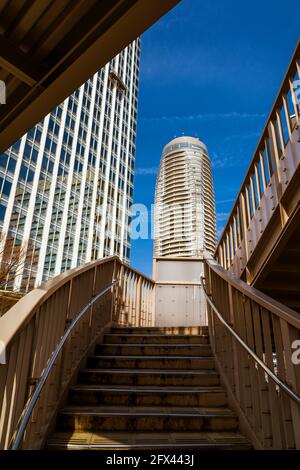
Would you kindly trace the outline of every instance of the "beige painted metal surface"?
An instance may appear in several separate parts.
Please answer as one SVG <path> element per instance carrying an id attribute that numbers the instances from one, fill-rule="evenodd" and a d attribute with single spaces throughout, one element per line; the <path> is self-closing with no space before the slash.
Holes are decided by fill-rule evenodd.
<path id="1" fill-rule="evenodd" d="M 52 369 L 31 416 L 24 438 L 23 449 L 37 449 L 41 447 L 56 411 L 65 393 L 80 367 L 82 361 L 107 328 L 113 323 L 123 326 L 153 326 L 153 296 L 154 284 L 152 280 L 123 264 L 116 256 L 96 261 L 64 273 L 26 295 L 0 319 L 0 448 L 5 449 L 9 448 L 18 427 L 18 422 L 26 403 L 58 343 L 70 323 L 91 300 L 114 280 L 119 279 L 120 283 L 94 303 L 76 325 L 65 344 Z"/>
<path id="2" fill-rule="evenodd" d="M 101 301 L 97 301 L 77 324 L 49 376 L 34 410 L 23 441 L 23 448 L 40 448 L 58 408 L 62 403 L 66 392 L 75 379 L 84 359 L 112 323 L 125 326 L 154 326 L 154 282 L 137 271 L 121 263 L 117 257 L 111 257 L 91 263 L 63 274 L 25 296 L 8 312 L 0 320 L 1 363 L 0 368 L 0 436 L 1 448 L 8 448 L 18 427 L 18 422 L 26 403 L 66 328 L 82 309 L 102 290 L 117 278 L 121 281 Z M 204 259 L 154 259 L 157 299 L 163 298 L 165 312 L 170 312 L 169 308 L 178 294 L 178 317 L 169 322 L 169 315 L 165 320 L 171 327 L 191 325 L 192 318 L 198 328 L 203 320 L 190 310 L 200 303 L 198 297 L 190 291 L 201 287 L 195 282 L 205 270 L 205 287 L 211 300 L 225 320 L 261 361 L 299 396 L 300 392 L 299 365 L 293 362 L 292 357 L 294 350 L 293 342 L 300 337 L 300 320 L 298 314 L 251 287 L 224 269 L 206 253 Z M 300 448 L 300 407 L 273 383 L 255 361 L 235 340 L 225 327 L 211 311 L 209 304 L 207 309 L 210 338 L 215 360 L 232 406 L 238 414 L 242 431 L 251 439 L 256 448 L 285 449 Z M 190 312 L 189 320 L 185 322 L 182 311 Z M 179 272 L 185 272 L 185 279 L 180 280 Z M 155 324 L 161 325 L 159 317 Z"/>
<path id="3" fill-rule="evenodd" d="M 156 283 L 155 288 L 155 326 L 202 326 L 207 324 L 206 311 L 206 304 L 200 282 L 200 277 L 203 273 L 204 268 L 203 263 L 203 259 L 162 257 L 163 258 L 154 258 L 154 279 Z"/>
<path id="4" fill-rule="evenodd" d="M 256 449 L 300 449 L 300 406 L 277 385 L 270 378 L 259 364 L 234 337 L 216 315 L 212 312 L 212 307 L 208 303 L 208 320 L 210 339 L 216 363 L 231 404 L 238 414 L 241 429 L 252 441 Z M 210 300 L 222 315 L 223 319 L 276 377 L 298 396 L 300 395 L 300 365 L 292 358 L 295 351 L 294 340 L 300 338 L 300 319 L 298 314 L 235 277 L 223 269 L 215 260 L 207 259 L 205 263 L 205 283 Z"/>

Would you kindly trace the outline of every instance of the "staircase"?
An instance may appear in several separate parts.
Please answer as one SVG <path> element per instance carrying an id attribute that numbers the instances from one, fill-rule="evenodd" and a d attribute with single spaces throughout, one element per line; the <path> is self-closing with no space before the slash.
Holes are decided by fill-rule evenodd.
<path id="1" fill-rule="evenodd" d="M 207 327 L 193 328 L 150 328 L 113 328 L 104 338 L 104 343 L 96 346 L 95 355 L 87 359 L 86 369 L 80 372 L 77 384 L 70 389 L 67 404 L 58 414 L 55 432 L 49 438 L 46 444 L 46 449 L 91 449 L 98 450 L 125 449 L 194 448 L 203 450 L 250 449 L 251 445 L 238 431 L 238 418 L 227 406 L 226 394 L 220 383 L 219 376 L 215 369 L 210 347 Z"/>

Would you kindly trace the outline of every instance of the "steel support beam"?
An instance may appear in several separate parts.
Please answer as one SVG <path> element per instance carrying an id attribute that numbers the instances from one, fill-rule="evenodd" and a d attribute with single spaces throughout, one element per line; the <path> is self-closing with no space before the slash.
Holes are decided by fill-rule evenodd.
<path id="1" fill-rule="evenodd" d="M 26 64 L 26 56 L 12 48 L 5 49 L 4 45 L 0 50 L 2 70 L 21 80 L 20 84 L 16 91 L 18 95 L 17 100 L 14 94 L 8 97 L 6 105 L 0 108 L 0 153 L 5 150 L 97 71 L 179 2 L 181 0 L 117 0 L 108 4 L 113 6 L 108 9 L 106 1 L 97 3 L 97 10 L 91 10 L 91 13 L 78 23 L 78 27 L 70 31 L 60 43 L 60 51 L 53 50 L 47 57 L 47 61 L 41 61 L 41 68 Z M 35 75 L 39 72 L 49 63 L 51 64 L 40 78 Z M 99 10 L 103 8 L 103 16 L 99 18 Z M 61 58 L 62 47 L 65 53 Z M 94 16 L 98 11 L 98 17 Z M 76 40 L 74 44 L 74 34 Z"/>

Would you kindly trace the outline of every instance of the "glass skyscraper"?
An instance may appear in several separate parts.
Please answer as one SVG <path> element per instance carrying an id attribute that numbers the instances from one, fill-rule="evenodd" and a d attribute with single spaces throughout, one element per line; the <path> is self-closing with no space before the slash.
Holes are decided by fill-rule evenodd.
<path id="1" fill-rule="evenodd" d="M 137 39 L 85 83 L 4 153 L 0 157 L 0 222 L 2 254 L 9 242 L 9 249 L 19 249 L 24 259 L 21 272 L 8 285 L 9 289 L 26 291 L 62 272 L 100 257 L 116 254 L 129 263 L 130 253 L 129 223 L 133 192 L 139 70 L 140 58 L 140 40 Z"/>

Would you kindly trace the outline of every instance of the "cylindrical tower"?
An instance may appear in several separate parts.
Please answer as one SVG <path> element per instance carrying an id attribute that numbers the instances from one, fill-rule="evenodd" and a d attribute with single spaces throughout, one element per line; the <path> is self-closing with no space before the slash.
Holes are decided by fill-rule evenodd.
<path id="1" fill-rule="evenodd" d="M 154 256 L 200 257 L 204 249 L 214 253 L 216 243 L 216 217 L 214 193 L 210 160 L 206 146 L 197 138 L 183 136 L 173 140 L 164 147 L 156 184 L 154 216 Z"/>

